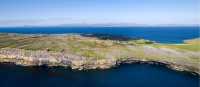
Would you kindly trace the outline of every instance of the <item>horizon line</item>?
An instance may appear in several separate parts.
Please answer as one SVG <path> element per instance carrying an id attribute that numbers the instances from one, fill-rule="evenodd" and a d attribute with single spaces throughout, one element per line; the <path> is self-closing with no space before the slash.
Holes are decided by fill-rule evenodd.
<path id="1" fill-rule="evenodd" d="M 21 28 L 25 28 L 28 27 L 26 28 L 37 27 L 200 27 L 200 24 L 190 24 L 186 25 L 184 24 L 185 25 L 179 24 L 169 24 L 155 25 L 146 25 L 148 24 L 140 25 L 108 25 L 110 24 L 104 25 L 98 24 L 96 25 L 92 24 L 88 24 L 84 25 L 83 23 L 83 25 L 77 24 L 71 24 L 73 25 L 69 24 L 71 25 L 25 25 L 11 26 L 1 26 L 0 24 L 0 28 L 19 28 L 17 27 Z"/>

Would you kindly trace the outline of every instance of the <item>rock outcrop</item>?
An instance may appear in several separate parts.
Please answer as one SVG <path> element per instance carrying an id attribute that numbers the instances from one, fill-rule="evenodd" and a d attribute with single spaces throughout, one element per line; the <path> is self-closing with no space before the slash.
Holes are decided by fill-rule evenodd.
<path id="1" fill-rule="evenodd" d="M 181 71 L 188 71 L 192 73 L 196 73 L 196 74 L 200 75 L 199 68 L 194 67 L 185 65 L 178 64 L 166 61 L 156 61 L 146 60 L 142 60 L 138 58 L 129 58 L 115 59 L 109 58 L 111 59 L 91 59 L 84 57 L 70 54 L 54 53 L 49 52 L 45 51 L 31 51 L 20 49 L 14 49 L 6 48 L 0 50 L 0 62 L 14 63 L 18 65 L 27 66 L 39 66 L 43 65 L 52 66 L 57 66 L 70 67 L 73 69 L 81 70 L 90 69 L 107 69 L 125 63 L 144 63 L 160 65 L 165 65 L 165 66 L 174 70 Z"/>

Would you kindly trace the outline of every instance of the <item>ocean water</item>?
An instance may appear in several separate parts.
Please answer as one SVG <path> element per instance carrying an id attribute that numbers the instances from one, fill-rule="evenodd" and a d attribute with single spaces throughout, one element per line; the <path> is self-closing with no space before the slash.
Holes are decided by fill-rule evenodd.
<path id="1" fill-rule="evenodd" d="M 0 28 L 0 33 L 14 33 L 33 34 L 55 34 L 72 33 L 91 34 L 104 34 L 117 35 L 129 37 L 134 38 L 141 38 L 155 41 L 159 43 L 182 43 L 184 40 L 191 39 L 199 37 L 200 29 L 200 27 L 20 27 L 22 28 L 19 27 L 15 28 Z"/>
<path id="2" fill-rule="evenodd" d="M 118 67 L 111 69 L 105 70 L 101 70 L 79 71 L 74 71 L 70 69 L 66 69 L 61 67 L 47 68 L 49 67 L 22 67 L 13 65 L 1 64 L 0 67 L 0 87 L 198 87 L 199 83 L 200 80 L 198 76 L 194 76 L 188 73 L 177 72 L 166 68 L 162 66 L 154 65 L 142 64 L 122 65 Z"/>

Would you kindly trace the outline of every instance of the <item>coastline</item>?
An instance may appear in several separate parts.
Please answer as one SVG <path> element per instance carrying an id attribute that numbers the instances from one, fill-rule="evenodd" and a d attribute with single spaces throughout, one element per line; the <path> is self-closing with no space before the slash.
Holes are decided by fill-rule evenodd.
<path id="1" fill-rule="evenodd" d="M 2 55 L 2 52 L 0 55 L 0 63 L 13 63 L 17 65 L 24 66 L 42 66 L 44 65 L 50 67 L 55 67 L 59 66 L 64 67 L 68 67 L 72 69 L 79 70 L 83 70 L 100 69 L 110 69 L 110 68 L 118 66 L 122 64 L 128 64 L 139 63 L 143 63 L 159 65 L 163 65 L 173 70 L 184 72 L 189 72 L 195 75 L 197 74 L 200 75 L 200 72 L 198 67 L 194 67 L 185 65 L 180 65 L 172 62 L 164 61 L 160 61 L 144 60 L 146 59 L 141 60 L 140 58 L 130 58 L 114 59 L 110 59 L 92 60 L 84 58 L 78 58 L 78 59 L 73 56 L 75 58 L 69 58 L 68 56 L 68 60 L 64 58 L 57 59 L 48 58 L 46 59 L 40 58 L 37 60 L 36 61 L 34 57 L 22 57 L 10 55 Z M 77 55 L 76 57 L 78 57 Z"/>
<path id="2" fill-rule="evenodd" d="M 0 63 L 12 64 L 26 67 L 35 67 L 33 66 L 39 67 L 43 66 L 50 67 L 60 67 L 69 68 L 73 70 L 79 70 L 77 71 L 84 70 L 102 70 L 109 69 L 120 66 L 120 65 L 125 64 L 147 64 L 154 65 L 163 66 L 172 70 L 174 70 L 180 72 L 185 72 L 196 76 L 200 76 L 200 72 L 199 71 L 195 71 L 191 69 L 192 67 L 185 66 L 181 65 L 178 65 L 173 63 L 167 62 L 151 61 L 136 60 L 130 59 L 132 60 L 126 59 L 128 60 L 119 61 L 119 60 L 109 64 L 108 63 L 104 64 L 103 63 L 99 65 L 100 64 L 95 65 L 79 64 L 80 65 L 76 64 L 70 64 L 72 63 L 66 64 L 62 64 L 58 63 L 58 64 L 53 63 L 37 64 L 37 62 L 33 62 L 22 60 L 12 60 L 14 59 L 9 60 L 9 59 L 1 61 L 3 60 L 1 58 Z"/>
<path id="3" fill-rule="evenodd" d="M 75 35 L 50 36 L 46 35 L 45 36 L 41 35 L 37 36 L 32 35 L 30 36 L 14 34 L 11 35 L 7 34 L 0 34 L 0 41 L 8 41 L 1 44 L 0 53 L 0 63 L 13 63 L 17 65 L 24 66 L 41 66 L 45 65 L 50 67 L 52 66 L 56 66 L 69 67 L 76 70 L 104 69 L 108 69 L 126 63 L 141 63 L 154 64 L 163 65 L 173 70 L 180 71 L 184 71 L 200 75 L 199 52 L 198 50 L 185 49 L 173 48 L 177 45 L 171 44 L 174 46 L 155 43 L 151 41 L 142 39 L 138 40 L 129 40 L 125 41 L 111 40 L 107 40 L 108 37 L 102 39 L 102 37 L 94 37 Z M 194 46 L 198 45 L 195 39 Z"/>

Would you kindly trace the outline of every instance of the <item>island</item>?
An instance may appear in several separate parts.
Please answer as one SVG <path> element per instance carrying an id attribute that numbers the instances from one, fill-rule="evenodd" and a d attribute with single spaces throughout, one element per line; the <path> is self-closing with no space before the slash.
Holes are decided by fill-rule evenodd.
<path id="1" fill-rule="evenodd" d="M 113 36 L 97 34 L 98 35 L 90 34 L 27 34 L 5 33 L 0 33 L 0 63 L 13 63 L 17 65 L 26 66 L 41 66 L 45 65 L 51 67 L 56 66 L 69 67 L 73 69 L 79 70 L 98 69 L 106 69 L 117 66 L 121 64 L 128 63 L 146 63 L 150 64 L 163 65 L 174 70 L 181 71 L 185 71 L 200 75 L 200 39 L 198 38 L 184 41 L 184 43 L 180 44 L 165 44 L 143 39 L 131 38 L 117 36 Z"/>

